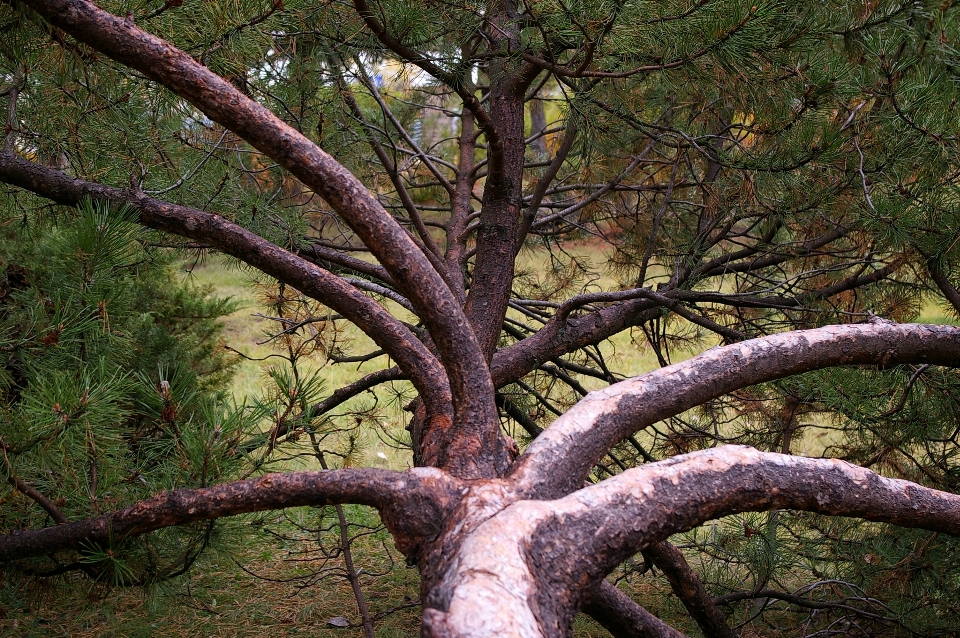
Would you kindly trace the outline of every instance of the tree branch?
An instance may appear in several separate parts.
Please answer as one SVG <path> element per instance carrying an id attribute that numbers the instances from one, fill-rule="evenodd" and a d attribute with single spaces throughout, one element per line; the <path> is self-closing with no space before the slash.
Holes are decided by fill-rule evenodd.
<path id="1" fill-rule="evenodd" d="M 639 325 L 660 315 L 661 311 L 655 302 L 648 299 L 635 299 L 611 305 L 580 317 L 561 319 L 553 318 L 534 334 L 497 352 L 492 360 L 490 368 L 496 388 L 513 382 L 551 359 L 574 351 L 585 346 L 599 343 L 605 339 L 634 325 Z"/>
<path id="2" fill-rule="evenodd" d="M 687 562 L 682 553 L 675 546 L 664 540 L 653 544 L 642 550 L 644 558 L 648 563 L 653 563 L 663 571 L 673 591 L 703 631 L 704 635 L 719 638 L 736 638 L 737 634 L 728 625 L 724 617 L 705 588 L 700 578 Z"/>
<path id="3" fill-rule="evenodd" d="M 502 152 L 502 144 L 498 132 L 489 115 L 475 95 L 468 76 L 465 73 L 459 76 L 445 71 L 416 51 L 408 47 L 391 35 L 384 26 L 376 18 L 365 0 L 353 0 L 354 7 L 367 26 L 380 42 L 403 59 L 414 64 L 455 91 L 474 115 L 478 124 L 486 136 L 491 156 L 491 161 L 498 162 Z"/>
<path id="4" fill-rule="evenodd" d="M 57 506 L 48 498 L 32 486 L 15 475 L 11 474 L 8 478 L 8 482 L 17 490 L 35 502 L 46 511 L 57 524 L 66 524 L 68 520 Z"/>
<path id="5" fill-rule="evenodd" d="M 696 357 L 593 392 L 551 425 L 526 449 L 511 473 L 523 486 L 525 493 L 543 498 L 572 492 L 581 486 L 590 469 L 616 443 L 641 429 L 737 389 L 831 366 L 868 364 L 886 366 L 904 363 L 924 363 L 953 366 L 960 365 L 960 327 L 897 323 L 877 321 L 866 324 L 830 326 L 811 330 L 788 332 L 712 349 Z"/>
<path id="6" fill-rule="evenodd" d="M 403 206 L 429 252 L 426 256 L 430 258 L 432 254 L 435 259 L 430 259 L 442 277 L 446 266 L 442 261 L 442 252 L 425 225 L 416 204 L 400 178 L 399 172 L 374 134 L 361 109 L 338 69 L 335 76 L 340 88 L 340 93 L 354 117 L 362 126 L 368 142 L 391 181 Z M 363 75 L 362 80 L 379 104 L 384 115 L 390 119 L 396 129 L 411 143 L 412 141 L 386 105 L 375 88 Z M 433 164 L 422 150 L 411 144 L 418 151 L 418 155 L 433 169 L 435 177 L 442 182 L 446 181 L 440 172 L 434 168 Z M 445 182 L 448 192 L 452 190 L 452 186 Z M 337 68 L 332 63 L 331 68 Z"/>
<path id="7" fill-rule="evenodd" d="M 456 298 L 416 244 L 352 173 L 296 130 L 281 121 L 273 113 L 235 88 L 232 84 L 169 43 L 138 28 L 132 21 L 121 19 L 84 0 L 27 0 L 27 5 L 77 39 L 169 88 L 215 121 L 233 131 L 280 164 L 327 201 L 338 212 L 393 277 L 430 332 L 450 379 L 456 427 L 477 442 L 470 453 L 451 456 L 451 471 L 466 476 L 491 476 L 502 463 L 503 454 L 493 388 L 486 370 L 486 360 Z"/>
<path id="8" fill-rule="evenodd" d="M 328 397 L 310 407 L 309 416 L 314 417 L 324 414 L 364 392 L 380 384 L 405 378 L 401 370 L 397 367 L 392 367 L 387 369 L 375 371 L 350 384 L 341 387 L 336 390 Z M 295 423 L 305 416 L 302 412 L 291 419 L 283 421 L 270 431 L 262 434 L 255 439 L 244 444 L 240 448 L 243 452 L 248 454 L 265 445 L 273 446 L 278 438 L 285 436 L 290 432 L 290 422 Z"/>
<path id="9" fill-rule="evenodd" d="M 321 267 L 335 272 L 337 267 L 377 279 L 387 285 L 395 286 L 393 279 L 381 266 L 356 258 L 333 249 L 313 243 L 305 247 L 301 247 L 298 251 L 299 256 Z"/>
<path id="10" fill-rule="evenodd" d="M 581 610 L 593 618 L 617 638 L 687 638 L 683 634 L 649 612 L 607 581 L 603 580 L 582 606 Z"/>
<path id="11" fill-rule="evenodd" d="M 928 259 L 928 268 L 932 278 L 939 289 L 958 315 L 960 315 L 960 292 L 952 285 L 944 272 L 934 260 Z"/>
<path id="12" fill-rule="evenodd" d="M 628 556 L 675 533 L 689 530 L 707 521 L 741 512 L 789 509 L 852 517 L 960 535 L 960 496 L 923 487 L 910 482 L 882 477 L 868 470 L 834 459 L 814 459 L 762 452 L 743 446 L 722 446 L 635 468 L 548 504 L 539 504 L 532 512 L 519 505 L 501 525 L 509 526 L 512 520 L 531 541 L 527 559 L 538 582 L 569 583 L 596 582 Z M 540 617 L 567 618 L 580 593 L 571 590 L 568 600 L 553 587 L 548 595 L 536 597 Z M 550 576 L 539 573 L 540 566 L 550 566 Z"/>
<path id="13" fill-rule="evenodd" d="M 271 243 L 220 216 L 150 198 L 141 193 L 133 193 L 93 182 L 71 178 L 57 171 L 0 152 L 0 181 L 15 185 L 62 204 L 76 205 L 85 197 L 130 205 L 139 212 L 139 222 L 145 226 L 202 241 L 246 262 L 267 274 L 289 284 L 348 318 L 392 356 L 409 377 L 423 397 L 432 415 L 449 415 L 450 392 L 446 376 L 433 355 L 406 327 L 378 304 L 338 277 Z"/>
<path id="14" fill-rule="evenodd" d="M 80 550 L 93 544 L 109 545 L 162 528 L 238 514 L 300 506 L 315 506 L 342 503 L 355 503 L 373 506 L 379 510 L 401 550 L 409 555 L 419 540 L 438 534 L 444 509 L 448 507 L 453 486 L 450 478 L 434 469 L 419 468 L 405 472 L 376 469 L 356 469 L 268 474 L 258 478 L 198 489 L 181 489 L 164 493 L 116 512 L 77 522 L 40 529 L 20 531 L 0 537 L 0 562 L 40 555 L 66 549 Z"/>
<path id="15" fill-rule="evenodd" d="M 743 446 L 720 446 L 632 469 L 553 501 L 519 500 L 483 520 L 469 535 L 435 589 L 443 593 L 443 600 L 425 601 L 424 627 L 438 635 L 494 636 L 516 626 L 516 635 L 550 635 L 568 628 L 578 607 L 609 571 L 639 550 L 710 520 L 742 512 L 791 509 L 858 518 L 960 535 L 960 496 L 931 489 L 910 482 L 882 477 L 868 470 L 834 459 L 814 459 L 762 452 Z M 501 614 L 492 616 L 481 611 L 484 601 L 496 600 Z M 503 488 L 491 485 L 486 498 L 502 503 Z M 513 491 L 509 498 L 524 498 Z"/>

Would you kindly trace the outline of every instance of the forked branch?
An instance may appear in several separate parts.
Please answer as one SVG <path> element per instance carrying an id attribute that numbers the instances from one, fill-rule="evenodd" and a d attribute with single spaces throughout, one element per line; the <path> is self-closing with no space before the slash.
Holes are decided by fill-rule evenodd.
<path id="1" fill-rule="evenodd" d="M 162 84 L 280 164 L 327 201 L 347 223 L 391 275 L 429 330 L 450 380 L 455 416 L 454 425 L 475 442 L 470 451 L 451 450 L 450 470 L 465 476 L 491 476 L 502 454 L 497 413 L 485 358 L 455 296 L 411 237 L 352 173 L 303 135 L 182 50 L 85 0 L 27 0 L 27 4 L 52 24 L 108 56 Z"/>
<path id="2" fill-rule="evenodd" d="M 574 582 L 598 578 L 638 550 L 678 532 L 689 530 L 707 521 L 742 512 L 790 509 L 853 517 L 960 535 L 960 496 L 927 488 L 910 482 L 882 477 L 868 470 L 838 460 L 813 459 L 761 452 L 745 446 L 725 446 L 677 457 L 628 471 L 555 502 L 549 519 L 538 526 L 529 554 L 534 565 L 550 565 L 555 576 L 566 563 Z M 554 548 L 559 548 L 561 537 L 564 543 L 574 542 L 580 550 L 564 560 Z M 540 600 L 540 605 L 552 605 L 550 600 Z M 588 561 L 578 560 L 583 555 L 593 557 Z"/>
<path id="3" fill-rule="evenodd" d="M 935 490 L 906 481 L 882 477 L 866 469 L 833 459 L 814 459 L 762 452 L 743 446 L 722 446 L 635 468 L 554 501 L 517 501 L 479 526 L 462 547 L 455 569 L 448 571 L 438 589 L 449 592 L 441 608 L 425 609 L 424 622 L 435 635 L 475 637 L 501 635 L 528 636 L 563 635 L 585 595 L 616 565 L 643 548 L 714 519 L 743 512 L 788 509 L 854 517 L 958 535 L 960 531 L 960 496 Z M 497 600 L 503 614 L 509 616 L 509 627 L 496 618 L 484 618 L 478 606 L 487 600 Z M 483 565 L 500 565 L 497 570 L 483 569 Z"/>

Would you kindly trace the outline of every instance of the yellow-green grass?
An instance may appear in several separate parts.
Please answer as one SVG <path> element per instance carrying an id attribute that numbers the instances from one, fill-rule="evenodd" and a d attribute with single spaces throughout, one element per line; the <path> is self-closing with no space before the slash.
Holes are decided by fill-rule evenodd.
<path id="1" fill-rule="evenodd" d="M 224 339 L 227 347 L 242 354 L 230 390 L 239 403 L 272 391 L 273 383 L 267 372 L 269 366 L 284 365 L 275 355 L 282 353 L 282 345 L 268 338 L 277 332 L 278 323 L 258 315 L 272 316 L 270 310 L 265 307 L 255 287 L 256 277 L 250 270 L 238 267 L 234 262 L 214 257 L 198 265 L 190 264 L 183 276 L 202 286 L 212 286 L 218 296 L 232 298 L 240 307 L 224 319 Z M 309 374 L 318 371 L 323 381 L 324 396 L 337 389 L 387 365 L 389 360 L 385 357 L 360 364 L 327 364 L 317 354 L 300 363 L 302 373 Z M 404 469 L 410 465 L 410 460 L 371 432 L 362 441 L 362 454 L 356 464 Z M 382 426 L 393 436 L 403 438 L 405 417 L 398 402 L 390 400 L 390 393 L 381 387 L 378 394 Z M 377 350 L 372 340 L 355 327 L 340 321 L 341 326 L 338 341 L 349 344 L 354 355 Z M 347 412 L 351 406 L 372 403 L 370 395 L 362 395 L 336 411 Z M 396 382 L 392 387 L 407 394 L 411 393 L 408 382 Z M 309 464 L 301 459 L 299 467 Z"/>

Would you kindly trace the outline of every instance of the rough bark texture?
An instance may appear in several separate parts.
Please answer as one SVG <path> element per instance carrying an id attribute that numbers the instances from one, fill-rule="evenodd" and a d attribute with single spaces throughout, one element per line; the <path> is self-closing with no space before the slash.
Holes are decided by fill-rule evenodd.
<path id="1" fill-rule="evenodd" d="M 378 506 L 404 552 L 419 563 L 423 579 L 424 633 L 433 636 L 564 636 L 577 609 L 608 571 L 637 551 L 711 519 L 739 512 L 790 508 L 835 515 L 845 515 L 956 534 L 960 532 L 960 497 L 887 478 L 843 462 L 792 457 L 732 445 L 677 457 L 626 472 L 553 501 L 521 500 L 545 481 L 529 482 L 523 477 L 461 483 L 437 470 L 417 470 L 405 473 L 364 470 L 272 476 L 200 490 L 180 490 L 95 519 L 0 538 L 0 558 L 44 553 L 93 541 L 102 543 L 166 526 L 249 511 L 297 505 L 352 501 Z M 725 378 L 724 392 L 780 374 L 788 359 L 804 369 L 861 359 L 863 350 L 870 347 L 883 362 L 910 360 L 957 362 L 959 328 L 878 323 L 836 327 L 772 337 L 711 351 L 681 370 L 706 369 L 706 379 Z M 611 412 L 574 408 L 576 433 L 603 432 Z M 650 389 L 640 378 L 610 387 L 608 394 L 629 408 Z M 640 613 L 620 603 L 606 609 L 622 623 Z M 537 442 L 557 430 L 570 432 L 566 416 L 545 431 Z M 705 392 L 716 392 L 718 387 L 701 379 L 693 381 Z M 777 349 L 800 344 L 792 359 Z M 765 368 L 764 357 L 780 360 L 781 367 Z M 667 368 L 645 376 L 676 375 Z M 749 364 L 760 376 L 743 371 Z"/>
<path id="2" fill-rule="evenodd" d="M 185 52 L 85 0 L 22 0 L 50 22 L 61 46 L 66 34 L 161 84 L 267 155 L 327 201 L 352 230 L 347 250 L 359 239 L 380 263 L 374 265 L 318 244 L 294 254 L 217 215 L 85 180 L 18 158 L 15 108 L 20 89 L 11 88 L 7 135 L 0 158 L 0 180 L 69 206 L 87 197 L 134 206 L 142 225 L 191 239 L 236 257 L 332 308 L 367 334 L 398 364 L 338 390 L 316 407 L 326 411 L 380 382 L 408 377 L 420 393 L 413 422 L 415 459 L 438 467 L 398 472 L 371 469 L 299 472 L 165 493 L 111 514 L 69 523 L 52 501 L 12 474 L 7 480 L 48 512 L 59 525 L 0 536 L 0 561 L 110 544 L 161 528 L 241 513 L 303 505 L 362 503 L 378 508 L 401 551 L 421 569 L 424 635 L 439 637 L 565 636 L 579 607 L 619 636 L 682 637 L 603 579 L 617 564 L 640 550 L 665 572 L 674 590 L 706 635 L 731 638 L 735 635 L 682 554 L 664 539 L 713 519 L 740 512 L 790 508 L 960 534 L 960 497 L 888 478 L 839 461 L 801 458 L 729 445 L 641 466 L 584 488 L 589 471 L 619 442 L 647 427 L 735 390 L 828 366 L 920 364 L 960 366 L 960 328 L 875 321 L 745 339 L 750 320 L 731 327 L 699 304 L 734 309 L 796 309 L 891 277 L 913 258 L 907 250 L 881 259 L 873 253 L 822 270 L 845 273 L 804 287 L 786 277 L 763 293 L 732 294 L 704 288 L 706 278 L 761 273 L 797 258 L 822 257 L 854 230 L 838 219 L 807 235 L 778 218 L 764 232 L 737 231 L 750 217 L 724 222 L 717 192 L 728 168 L 717 159 L 725 148 L 725 124 L 693 161 L 675 141 L 665 146 L 648 122 L 611 177 L 568 207 L 549 213 L 562 182 L 580 179 L 565 161 L 579 133 L 572 117 L 549 165 L 545 137 L 538 142 L 542 173 L 525 204 L 524 100 L 529 84 L 545 68 L 560 78 L 609 78 L 679 66 L 682 60 L 624 73 L 590 70 L 619 9 L 582 50 L 558 49 L 566 64 L 523 51 L 524 8 L 513 0 L 494 0 L 483 7 L 478 36 L 462 41 L 463 68 L 409 47 L 377 4 L 353 0 L 358 25 L 398 57 L 424 70 L 461 97 L 459 163 L 444 174 L 418 148 L 417 156 L 450 199 L 446 251 L 441 250 L 400 172 L 398 148 L 386 146 L 343 80 L 340 89 L 384 168 L 415 233 L 407 231 L 357 178 L 309 139 Z M 526 299 L 537 326 L 509 333 L 519 341 L 498 351 L 514 280 L 516 254 L 529 232 L 551 233 L 621 186 L 656 212 L 635 289 L 582 294 L 565 301 Z M 668 310 L 733 344 L 589 394 L 545 430 L 502 394 L 498 405 L 537 438 L 515 464 L 501 432 L 493 388 L 509 384 L 549 362 L 661 317 Z M 692 247 L 657 291 L 645 285 L 662 219 L 675 188 L 703 196 Z M 362 291 L 382 293 L 415 313 L 427 331 L 405 325 Z M 928 263 L 935 285 L 960 313 L 960 294 L 934 262 Z M 580 99 L 602 106 L 591 82 L 560 82 Z M 416 146 L 379 96 L 371 92 L 401 139 Z M 471 73 L 481 61 L 488 85 L 480 98 Z M 640 166 L 660 166 L 631 184 L 623 180 Z M 789 451 L 794 405 L 784 427 L 781 450 Z M 582 386 L 558 367 L 552 373 L 579 392 Z M 484 184 L 480 210 L 473 211 L 474 185 Z M 332 271 L 374 278 L 352 283 Z M 538 104 L 534 128 L 544 128 L 542 105 Z M 704 164 L 678 176 L 681 162 Z M 719 256 L 711 249 L 727 244 L 739 247 Z M 767 250 L 779 233 L 791 239 Z M 599 379 L 614 380 L 601 361 Z M 271 442 L 284 433 L 277 429 L 264 437 Z M 663 130 L 674 125 L 666 108 Z"/>
<path id="3" fill-rule="evenodd" d="M 590 469 L 614 444 L 645 427 L 739 388 L 829 366 L 863 364 L 885 367 L 902 363 L 960 364 L 960 328 L 921 324 L 899 324 L 878 321 L 866 324 L 831 326 L 810 330 L 789 332 L 712 349 L 696 357 L 591 393 L 556 421 L 526 449 L 510 474 L 532 495 L 554 497 L 573 491 L 580 486 Z"/>
<path id="4" fill-rule="evenodd" d="M 258 478 L 230 483 L 208 488 L 173 490 L 116 512 L 77 522 L 0 536 L 0 561 L 50 553 L 65 549 L 80 550 L 91 544 L 109 545 L 130 537 L 166 527 L 243 513 L 308 505 L 315 506 L 339 503 L 357 503 L 377 507 L 403 552 L 413 553 L 419 543 L 436 535 L 445 510 L 450 504 L 454 482 L 444 473 L 432 468 L 417 468 L 404 473 L 377 469 L 356 469 L 268 474 Z"/>
<path id="5" fill-rule="evenodd" d="M 467 477 L 491 476 L 504 468 L 505 458 L 499 431 L 493 389 L 483 354 L 456 298 L 421 250 L 356 177 L 316 145 L 231 84 L 167 42 L 138 28 L 133 22 L 116 17 L 83 0 L 30 0 L 27 4 L 54 25 L 105 54 L 159 82 L 278 162 L 332 205 L 396 281 L 430 331 L 451 382 L 456 426 L 465 433 L 450 452 L 447 464 L 454 473 Z"/>
<path id="6" fill-rule="evenodd" d="M 448 593 L 425 610 L 424 622 L 434 636 L 565 636 L 587 587 L 595 586 L 608 571 L 640 549 L 714 518 L 742 512 L 789 508 L 831 515 L 845 515 L 956 534 L 960 533 L 960 496 L 929 489 L 904 481 L 888 479 L 844 462 L 765 453 L 742 446 L 726 446 L 676 457 L 632 470 L 554 501 L 518 501 L 478 525 L 468 536 L 437 588 Z M 496 615 L 481 613 L 494 600 L 501 613 Z M 494 572 L 484 566 L 499 565 Z"/>
<path id="7" fill-rule="evenodd" d="M 474 278 L 464 309 L 473 326 L 487 360 L 493 358 L 510 295 L 514 269 L 515 241 L 522 202 L 522 180 L 524 155 L 523 118 L 524 109 L 523 98 L 524 85 L 518 85 L 517 79 L 504 68 L 491 69 L 490 105 L 491 115 L 500 124 L 501 143 L 504 150 L 502 166 L 491 168 L 485 187 L 477 234 L 477 255 Z M 508 22 L 507 16 L 500 16 L 500 22 Z"/>

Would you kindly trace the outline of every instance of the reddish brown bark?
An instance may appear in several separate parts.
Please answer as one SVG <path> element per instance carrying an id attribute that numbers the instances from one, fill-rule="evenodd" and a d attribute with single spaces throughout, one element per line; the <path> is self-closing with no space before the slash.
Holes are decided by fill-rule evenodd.
<path id="1" fill-rule="evenodd" d="M 305 504 L 360 502 L 380 508 L 400 547 L 419 562 L 424 585 L 424 628 L 431 636 L 564 635 L 587 590 L 598 585 L 605 574 L 626 557 L 676 533 L 731 513 L 789 508 L 861 518 L 960 534 L 960 497 L 891 479 L 839 461 L 800 458 L 730 446 L 681 456 L 628 471 L 554 501 L 521 500 L 531 487 L 523 472 L 511 479 L 460 483 L 439 470 L 419 470 L 406 473 L 360 470 L 277 475 L 200 490 L 179 490 L 133 506 L 115 514 L 41 530 L 32 530 L 0 538 L 0 559 L 78 547 L 91 541 L 103 543 L 167 526 L 243 512 Z M 882 362 L 914 359 L 956 363 L 960 328 L 878 323 L 830 328 L 766 338 L 710 351 L 686 367 L 687 382 L 714 393 L 722 380 L 729 389 L 783 374 L 784 356 L 778 357 L 782 367 L 767 367 L 763 359 L 792 344 L 792 359 L 803 369 L 858 360 L 867 348 Z M 648 398 L 648 386 L 636 380 L 608 388 L 605 398 L 630 415 L 631 400 Z M 572 409 L 577 432 L 605 431 L 609 412 L 589 406 Z M 548 440 L 555 431 L 571 432 L 565 416 L 539 437 Z M 605 611 L 627 618 L 640 612 L 618 603 Z M 817 348 L 827 342 L 841 356 L 830 356 Z M 496 601 L 497 613 L 491 614 L 483 601 Z M 645 375 L 649 378 L 676 373 L 668 369 Z M 544 454 L 530 457 L 548 463 L 557 460 Z M 743 365 L 759 371 L 760 377 L 743 372 Z M 713 370 L 715 364 L 726 367 L 722 375 Z M 566 485 L 561 479 L 551 489 Z M 701 367 L 705 376 L 694 376 Z"/>
<path id="2" fill-rule="evenodd" d="M 960 533 L 960 496 L 929 489 L 908 482 L 885 478 L 844 462 L 764 453 L 741 446 L 724 446 L 642 466 L 554 501 L 518 501 L 472 525 L 457 554 L 427 603 L 423 622 L 432 636 L 565 636 L 586 588 L 597 583 L 611 569 L 638 550 L 711 519 L 740 512 L 790 508 L 832 515 L 845 515 L 956 534 Z M 485 601 L 496 601 L 501 615 L 481 614 Z M 484 502 L 505 492 L 492 484 Z M 497 570 L 483 569 L 483 565 L 499 565 Z"/>
<path id="3" fill-rule="evenodd" d="M 26 530 L 0 537 L 0 561 L 50 553 L 65 549 L 79 550 L 93 543 L 105 545 L 165 527 L 244 513 L 307 505 L 313 506 L 340 503 L 358 503 L 373 506 L 379 510 L 402 550 L 412 554 L 421 542 L 436 535 L 445 510 L 452 502 L 453 481 L 438 470 L 422 468 L 403 473 L 376 469 L 353 469 L 264 475 L 258 478 L 230 483 L 208 488 L 175 490 L 138 503 L 118 512 L 37 530 Z"/>
<path id="4" fill-rule="evenodd" d="M 528 216 L 521 218 L 524 170 L 523 90 L 542 66 L 566 77 L 618 77 L 675 63 L 617 73 L 589 71 L 596 41 L 574 55 L 574 69 L 520 51 L 518 8 L 512 0 L 490 2 L 484 12 L 485 69 L 491 85 L 483 103 L 470 80 L 452 76 L 389 29 L 365 0 L 352 3 L 369 30 L 388 48 L 454 89 L 465 103 L 455 184 L 433 170 L 452 198 L 447 251 L 443 258 L 392 160 L 373 135 L 369 139 L 424 245 L 416 243 L 355 177 L 313 143 L 184 52 L 84 0 L 25 0 L 26 4 L 81 41 L 162 84 L 263 151 L 329 202 L 383 265 L 372 265 L 320 247 L 303 251 L 310 260 L 372 276 L 401 290 L 427 328 L 426 346 L 408 328 L 344 280 L 218 216 L 67 176 L 6 154 L 0 155 L 0 179 L 62 203 L 75 204 L 84 196 L 132 204 L 144 225 L 199 241 L 233 255 L 330 306 L 367 332 L 413 381 L 427 410 L 414 419 L 420 458 L 444 468 L 395 472 L 356 470 L 275 475 L 198 490 L 178 490 L 93 519 L 8 535 L 0 538 L 0 560 L 109 543 L 164 527 L 265 509 L 350 502 L 376 506 L 408 558 L 418 561 L 423 579 L 424 633 L 433 636 L 564 636 L 580 604 L 620 635 L 675 637 L 679 634 L 601 580 L 619 561 L 645 547 L 708 635 L 733 635 L 680 552 L 659 542 L 674 533 L 731 513 L 787 507 L 960 533 L 960 497 L 881 477 L 847 464 L 761 453 L 745 448 L 719 448 L 646 465 L 584 489 L 589 469 L 618 442 L 641 428 L 746 386 L 832 365 L 960 364 L 960 328 L 875 323 L 787 333 L 714 349 L 683 363 L 593 393 L 550 426 L 503 479 L 511 459 L 500 435 L 492 388 L 516 380 L 545 362 L 655 318 L 667 309 L 732 341 L 744 335 L 694 311 L 695 303 L 714 303 L 736 308 L 793 308 L 876 282 L 897 272 L 907 257 L 895 256 L 882 266 L 794 296 L 744 295 L 682 289 L 692 278 L 756 271 L 812 254 L 850 231 L 842 224 L 787 251 L 763 252 L 780 228 L 777 221 L 754 245 L 696 265 L 725 235 L 714 232 L 719 200 L 696 178 L 706 203 L 693 248 L 664 287 L 585 295 L 564 303 L 536 334 L 496 353 L 514 277 L 514 257 L 577 133 L 572 123 L 542 181 L 534 189 Z M 485 186 L 476 234 L 476 257 L 468 293 L 465 276 L 473 184 L 477 179 L 475 123 L 487 145 Z M 335 392 L 320 408 L 330 408 L 373 383 L 400 376 L 390 369 Z M 614 190 L 622 176 L 607 182 L 575 206 L 583 206 Z M 952 303 L 957 291 L 931 267 L 935 282 Z M 722 166 L 708 153 L 707 183 L 718 175 Z M 14 481 L 18 488 L 54 514 L 41 495 Z M 666 196 L 669 201 L 677 182 L 678 154 Z M 524 415 L 504 398 L 500 403 L 522 423 Z M 362 110 L 347 97 L 356 117 Z M 581 313 L 588 302 L 601 307 Z"/>
<path id="5" fill-rule="evenodd" d="M 531 68 L 518 68 L 516 61 L 508 58 L 494 62 L 487 72 L 490 82 L 488 97 L 490 116 L 497 130 L 501 154 L 489 161 L 476 239 L 477 253 L 472 284 L 464 307 L 465 313 L 471 322 L 487 361 L 492 358 L 498 342 L 511 291 L 513 280 L 516 241 L 521 213 L 525 143 L 524 138 L 524 92 L 536 74 Z M 516 20 L 517 6 L 512 0 L 492 2 L 488 14 L 489 27 L 486 34 L 493 48 L 507 51 L 517 46 L 520 37 Z"/>
<path id="6" fill-rule="evenodd" d="M 338 277 L 273 244 L 220 216 L 154 199 L 143 195 L 69 177 L 57 171 L 0 152 L 0 180 L 22 187 L 59 203 L 75 205 L 85 197 L 129 205 L 139 212 L 139 222 L 145 226 L 204 242 L 240 259 L 285 282 L 347 317 L 393 357 L 421 393 L 431 417 L 450 418 L 451 395 L 447 378 L 436 359 L 412 333 L 378 304 Z"/>
<path id="7" fill-rule="evenodd" d="M 483 354 L 458 302 L 424 254 L 355 176 L 296 130 L 176 47 L 138 28 L 132 21 L 119 18 L 83 0 L 30 0 L 26 3 L 51 23 L 86 44 L 157 81 L 194 105 L 212 119 L 233 131 L 280 164 L 332 205 L 392 276 L 431 333 L 442 362 L 450 378 L 456 425 L 464 432 L 448 455 L 448 467 L 458 475 L 477 477 L 494 475 L 505 463 L 492 387 Z"/>

